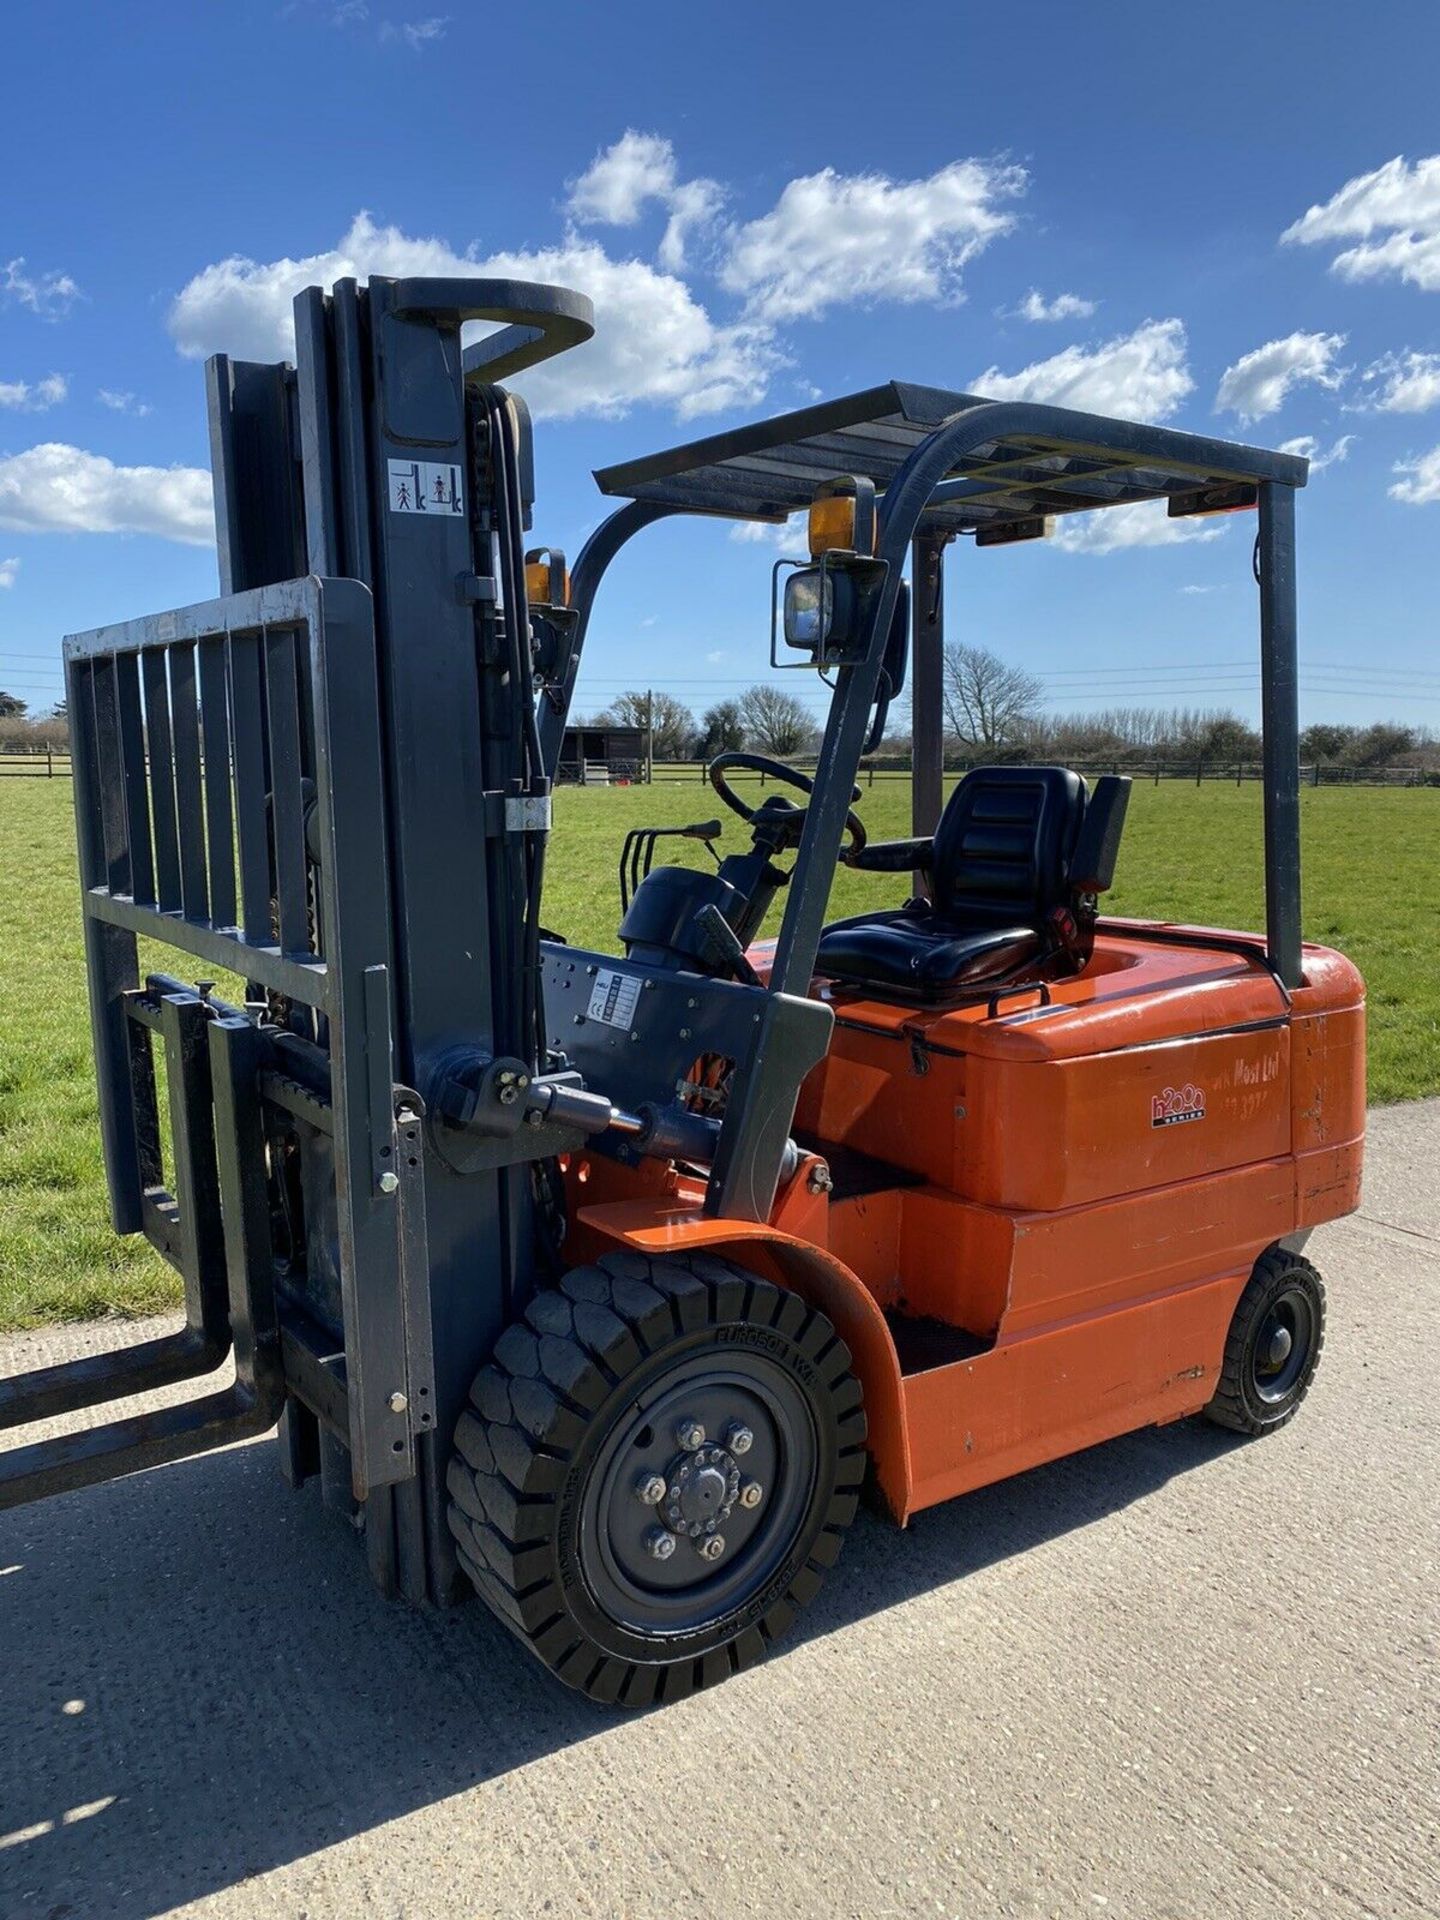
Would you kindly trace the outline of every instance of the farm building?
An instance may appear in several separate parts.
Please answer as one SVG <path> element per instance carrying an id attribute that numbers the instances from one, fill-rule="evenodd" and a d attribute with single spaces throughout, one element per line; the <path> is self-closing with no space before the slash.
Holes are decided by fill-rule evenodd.
<path id="1" fill-rule="evenodd" d="M 646 774 L 646 749 L 645 730 L 639 726 L 604 724 L 566 727 L 557 774 L 563 782 L 602 784 L 623 780 L 642 781 Z"/>

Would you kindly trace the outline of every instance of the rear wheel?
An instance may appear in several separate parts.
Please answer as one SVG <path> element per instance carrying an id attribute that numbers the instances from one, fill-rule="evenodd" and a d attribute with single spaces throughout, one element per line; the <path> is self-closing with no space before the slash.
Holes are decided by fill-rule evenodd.
<path id="1" fill-rule="evenodd" d="M 1204 1411 L 1215 1423 L 1253 1436 L 1272 1431 L 1290 1421 L 1310 1388 L 1324 1342 L 1325 1291 L 1318 1271 L 1307 1261 L 1276 1246 L 1261 1256 L 1238 1302 L 1231 1324 L 1215 1395 Z"/>
<path id="2" fill-rule="evenodd" d="M 793 1295 L 718 1258 L 674 1260 L 615 1253 L 542 1291 L 500 1339 L 459 1423 L 449 1475 L 449 1521 L 466 1574 L 493 1610 L 562 1679 L 599 1700 L 634 1705 L 674 1699 L 729 1675 L 761 1655 L 817 1591 L 855 1511 L 865 1462 L 865 1420 L 848 1350 L 826 1317 Z"/>

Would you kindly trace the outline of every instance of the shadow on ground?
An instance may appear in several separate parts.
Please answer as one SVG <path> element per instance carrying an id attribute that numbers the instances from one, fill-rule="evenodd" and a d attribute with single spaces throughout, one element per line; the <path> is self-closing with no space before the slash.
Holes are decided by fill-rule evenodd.
<path id="1" fill-rule="evenodd" d="M 492 1779 L 566 1745 L 610 1734 L 626 1720 L 565 1691 L 478 1605 L 423 1615 L 382 1601 L 369 1586 L 357 1540 L 311 1493 L 287 1494 L 266 1443 L 260 1443 L 2 1516 L 0 1528 L 0 1913 L 56 1920 L 102 1914 L 125 1920 L 160 1913 Z M 862 1511 L 835 1574 L 788 1643 L 793 1646 L 1106 1516 L 1233 1444 L 1199 1421 L 1123 1438 L 924 1514 L 905 1534 Z"/>

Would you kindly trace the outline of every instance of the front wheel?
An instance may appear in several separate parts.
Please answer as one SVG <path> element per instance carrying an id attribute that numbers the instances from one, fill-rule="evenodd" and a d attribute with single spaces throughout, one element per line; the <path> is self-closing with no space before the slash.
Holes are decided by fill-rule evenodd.
<path id="1" fill-rule="evenodd" d="M 1277 1246 L 1262 1255 L 1239 1299 L 1231 1322 L 1215 1394 L 1204 1412 L 1214 1423 L 1251 1435 L 1267 1434 L 1290 1421 L 1310 1388 L 1324 1342 L 1325 1296 L 1320 1274 L 1310 1262 Z"/>
<path id="2" fill-rule="evenodd" d="M 865 1417 L 848 1350 L 824 1315 L 775 1285 L 716 1258 L 656 1259 L 616 1253 L 565 1275 L 558 1288 L 542 1290 L 499 1341 L 458 1424 L 449 1475 L 449 1521 L 462 1565 L 483 1600 L 562 1680 L 601 1701 L 637 1706 L 675 1699 L 737 1671 L 761 1655 L 817 1591 L 854 1514 L 865 1462 Z"/>

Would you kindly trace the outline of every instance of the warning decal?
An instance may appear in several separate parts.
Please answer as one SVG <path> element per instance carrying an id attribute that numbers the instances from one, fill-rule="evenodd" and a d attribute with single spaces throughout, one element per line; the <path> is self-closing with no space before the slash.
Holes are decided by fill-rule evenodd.
<path id="1" fill-rule="evenodd" d="M 589 1018 L 613 1026 L 629 1028 L 632 1024 L 640 992 L 640 979 L 611 969 L 600 969 L 597 973 L 588 1008 Z"/>
<path id="2" fill-rule="evenodd" d="M 441 464 L 391 459 L 388 463 L 388 493 L 390 510 L 396 513 L 432 515 L 439 518 L 464 516 L 463 478 L 460 466 L 452 463 Z"/>

